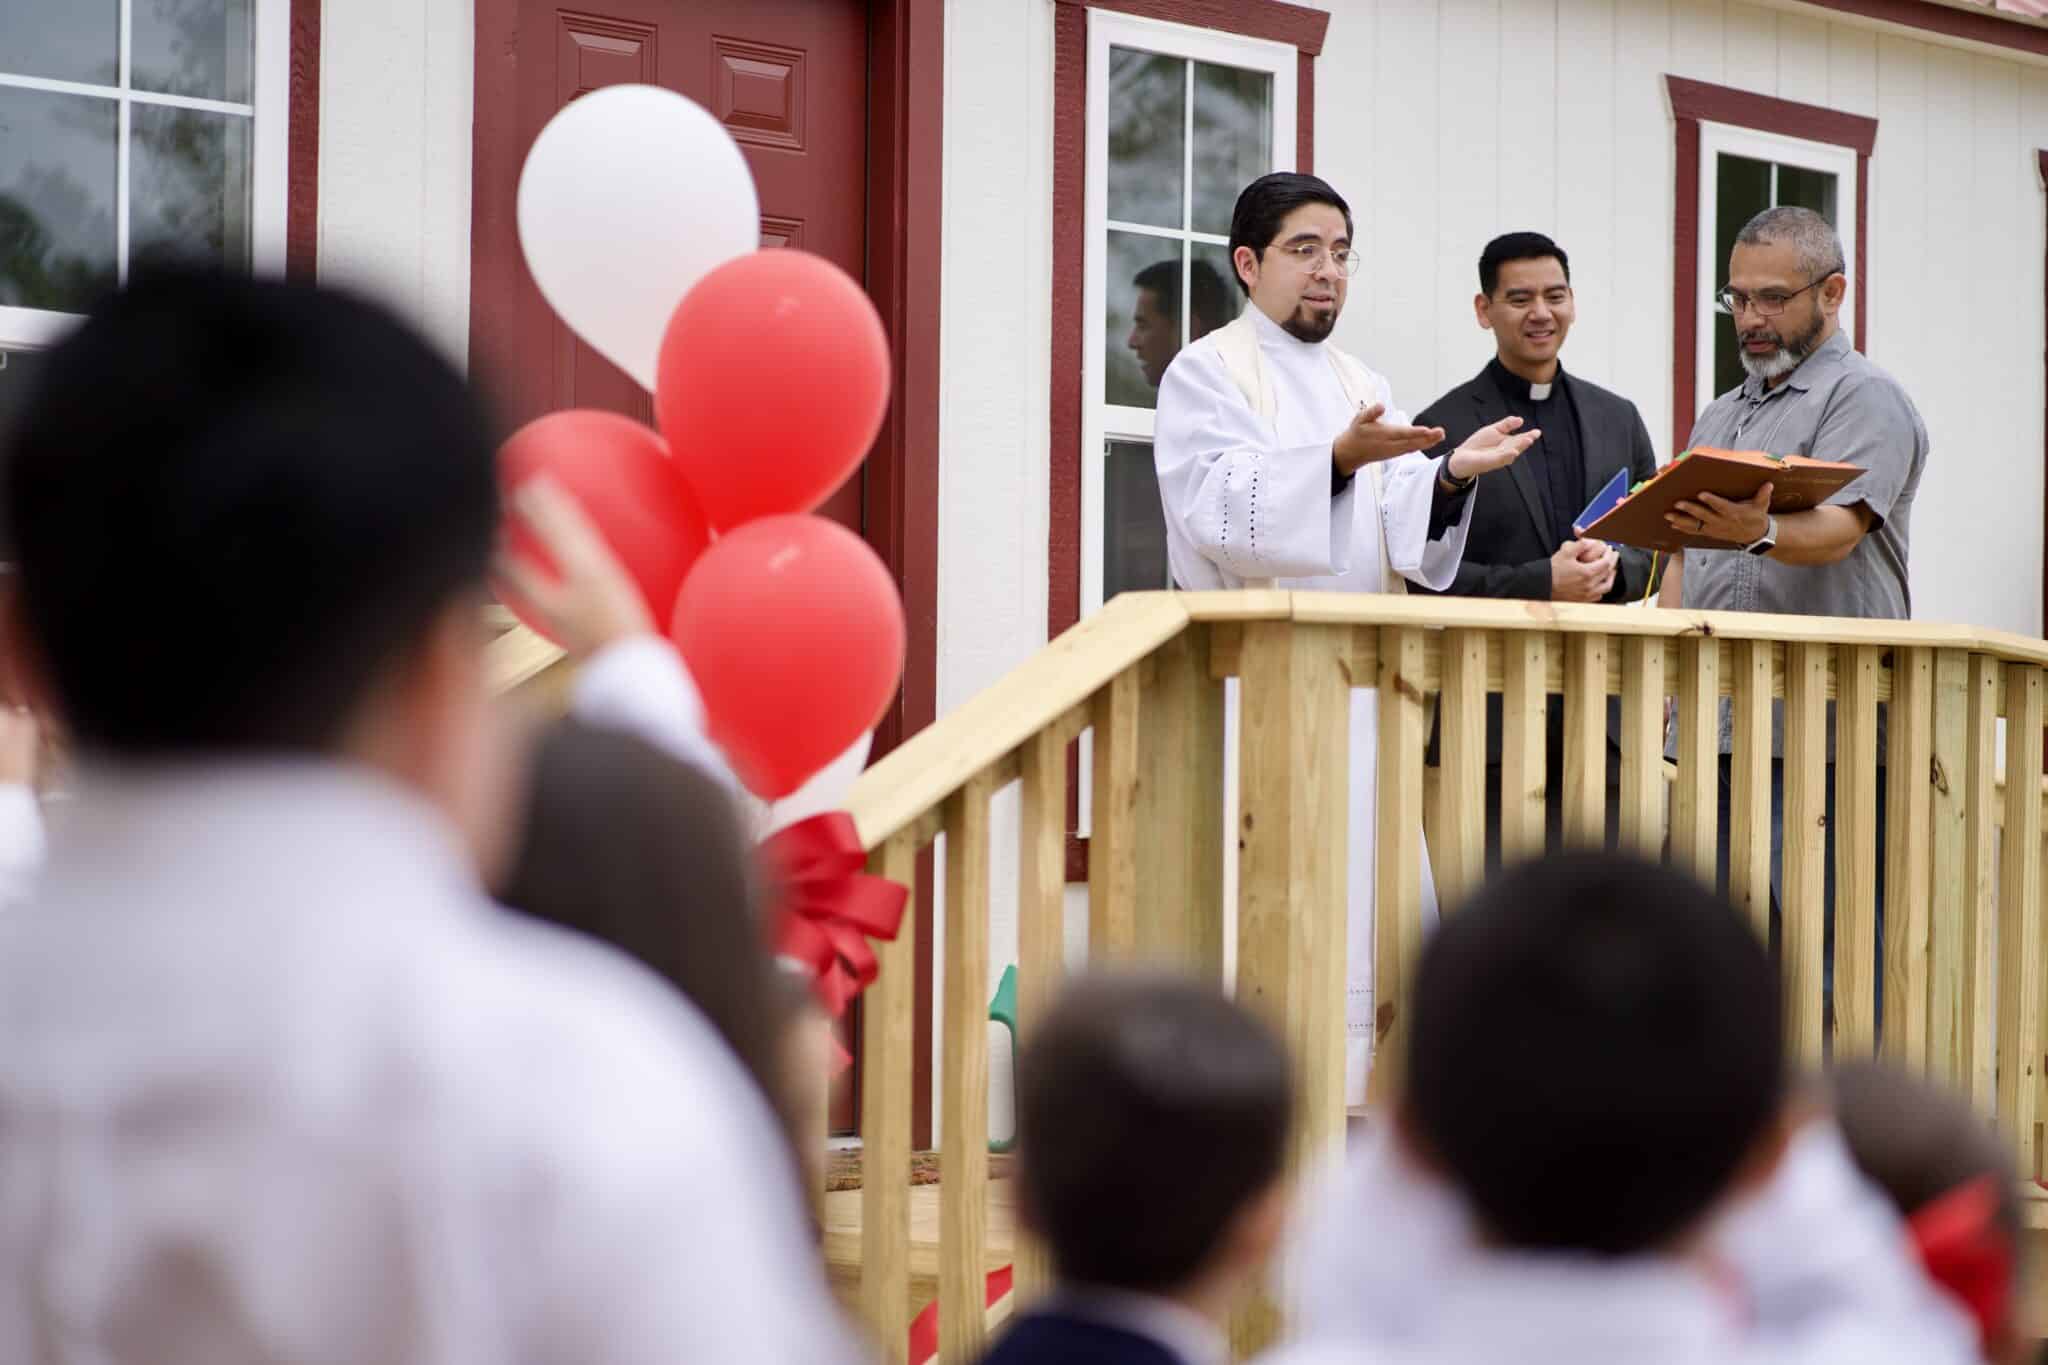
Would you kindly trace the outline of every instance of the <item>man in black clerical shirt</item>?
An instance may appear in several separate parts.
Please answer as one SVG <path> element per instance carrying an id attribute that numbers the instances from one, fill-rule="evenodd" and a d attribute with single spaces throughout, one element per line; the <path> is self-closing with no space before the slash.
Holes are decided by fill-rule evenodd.
<path id="1" fill-rule="evenodd" d="M 1577 602 L 1621 602 L 1642 599 L 1650 585 L 1651 554 L 1578 538 L 1572 525 L 1589 500 L 1619 471 L 1628 469 L 1630 484 L 1653 476 L 1657 464 L 1646 426 L 1632 402 L 1564 371 L 1558 356 L 1576 316 L 1568 256 L 1543 234 L 1518 231 L 1489 242 L 1479 261 L 1480 292 L 1473 301 L 1478 326 L 1494 335 L 1497 354 L 1476 377 L 1446 393 L 1414 420 L 1420 425 L 1444 428 L 1446 451 L 1486 424 L 1514 414 L 1543 435 L 1510 469 L 1510 484 L 1475 502 L 1466 550 L 1449 594 Z M 1550 843 L 1559 842 L 1561 832 L 1563 727 L 1562 698 L 1549 699 L 1546 802 Z M 1501 699 L 1493 696 L 1488 709 L 1487 859 L 1490 868 L 1499 862 Z M 1617 834 L 1619 754 L 1609 738 L 1607 839 Z M 1618 731 L 1618 713 L 1610 719 L 1610 737 Z M 1429 761 L 1437 761 L 1433 735 Z"/>

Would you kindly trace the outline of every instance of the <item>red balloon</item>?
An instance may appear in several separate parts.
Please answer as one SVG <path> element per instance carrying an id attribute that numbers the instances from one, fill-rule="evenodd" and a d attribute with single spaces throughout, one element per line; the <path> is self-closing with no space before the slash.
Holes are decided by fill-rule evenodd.
<path id="1" fill-rule="evenodd" d="M 545 415 L 516 431 L 499 450 L 499 482 L 506 495 L 536 474 L 547 473 L 578 502 L 637 583 L 656 623 L 667 619 L 686 576 L 711 539 L 703 517 L 659 435 L 642 424 L 608 411 L 568 410 Z M 508 518 L 510 550 L 553 575 L 553 561 L 516 516 Z M 510 592 L 505 601 L 529 626 L 547 633 Z"/>
<path id="2" fill-rule="evenodd" d="M 887 410 L 891 380 L 887 341 L 879 315 L 859 284 L 829 260 L 791 249 L 766 249 L 725 263 L 700 280 L 677 307 L 662 342 L 656 392 L 657 421 L 712 527 L 720 533 L 758 517 L 814 510 L 846 480 L 870 450 Z"/>
<path id="3" fill-rule="evenodd" d="M 718 539 L 692 570 L 676 603 L 671 633 L 703 696 L 709 732 L 750 790 L 771 801 L 787 795 L 877 723 L 896 691 L 903 669 L 906 630 L 901 599 L 885 565 L 861 538 L 838 524 L 813 515 L 757 519 Z"/>

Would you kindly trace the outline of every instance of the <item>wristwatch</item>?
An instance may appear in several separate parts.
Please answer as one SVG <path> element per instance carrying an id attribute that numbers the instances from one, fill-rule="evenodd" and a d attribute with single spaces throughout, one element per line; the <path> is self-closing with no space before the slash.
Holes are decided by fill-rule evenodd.
<path id="1" fill-rule="evenodd" d="M 1774 516 L 1767 516 L 1767 524 L 1765 532 L 1760 538 L 1743 548 L 1746 554 L 1759 557 L 1767 555 L 1776 547 L 1779 528 L 1778 519 Z"/>

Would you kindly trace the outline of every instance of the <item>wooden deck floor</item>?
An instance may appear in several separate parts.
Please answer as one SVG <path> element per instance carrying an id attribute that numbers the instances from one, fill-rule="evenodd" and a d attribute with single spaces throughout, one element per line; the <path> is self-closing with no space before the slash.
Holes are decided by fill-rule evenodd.
<path id="1" fill-rule="evenodd" d="M 850 1303 L 858 1290 L 861 1234 L 861 1190 L 830 1191 L 823 1196 L 824 1250 L 834 1289 Z M 906 1322 L 936 1296 L 939 1261 L 939 1184 L 913 1185 L 910 1190 L 910 1299 L 905 1318 Z M 983 1266 L 990 1271 L 1011 1261 L 1016 1226 L 1014 1184 L 1010 1179 L 992 1179 L 988 1186 L 987 1239 L 984 1248 Z"/>

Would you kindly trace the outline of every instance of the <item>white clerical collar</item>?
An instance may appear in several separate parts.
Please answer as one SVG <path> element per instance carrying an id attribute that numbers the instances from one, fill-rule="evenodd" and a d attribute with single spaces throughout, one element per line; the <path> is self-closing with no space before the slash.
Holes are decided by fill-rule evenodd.
<path id="1" fill-rule="evenodd" d="M 1553 383 L 1546 382 L 1530 384 L 1530 398 L 1535 401 L 1543 401 L 1549 399 L 1554 389 Z"/>
<path id="2" fill-rule="evenodd" d="M 1307 352 L 1319 349 L 1323 342 L 1306 341 L 1296 336 L 1274 321 L 1254 303 L 1247 302 L 1246 307 L 1263 342 L 1272 342 L 1283 348 L 1290 348 L 1298 352 Z"/>

